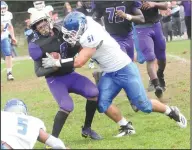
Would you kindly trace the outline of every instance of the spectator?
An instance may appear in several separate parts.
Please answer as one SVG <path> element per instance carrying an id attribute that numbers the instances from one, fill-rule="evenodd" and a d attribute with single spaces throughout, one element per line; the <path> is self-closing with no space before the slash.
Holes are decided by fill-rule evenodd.
<path id="1" fill-rule="evenodd" d="M 185 13 L 185 23 L 186 25 L 188 38 L 191 39 L 191 1 L 190 0 L 186 0 L 179 3 L 179 4 L 183 5 Z"/>
<path id="2" fill-rule="evenodd" d="M 181 37 L 182 36 L 181 31 L 181 24 L 180 13 L 179 9 L 180 11 L 180 6 L 178 6 L 176 1 L 172 1 L 171 3 L 172 7 L 172 20 L 173 24 L 172 25 L 174 33 L 174 36 L 178 37 L 179 35 Z"/>

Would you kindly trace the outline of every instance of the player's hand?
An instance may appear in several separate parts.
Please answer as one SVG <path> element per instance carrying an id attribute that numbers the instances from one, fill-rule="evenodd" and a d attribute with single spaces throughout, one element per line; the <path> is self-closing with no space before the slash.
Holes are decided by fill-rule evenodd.
<path id="1" fill-rule="evenodd" d="M 155 2 L 143 2 L 141 9 L 146 10 L 151 9 L 149 8 L 154 8 L 155 6 Z"/>
<path id="2" fill-rule="evenodd" d="M 17 41 L 14 37 L 13 39 L 12 37 L 11 42 L 13 45 L 17 45 Z"/>
<path id="3" fill-rule="evenodd" d="M 121 10 L 117 10 L 116 13 L 116 15 L 122 18 L 126 19 L 127 16 L 126 13 Z"/>
<path id="4" fill-rule="evenodd" d="M 60 60 L 61 59 L 55 59 L 48 53 L 46 53 L 47 58 L 42 58 L 42 66 L 45 68 L 52 68 L 55 67 L 53 68 L 57 67 L 61 67 Z"/>

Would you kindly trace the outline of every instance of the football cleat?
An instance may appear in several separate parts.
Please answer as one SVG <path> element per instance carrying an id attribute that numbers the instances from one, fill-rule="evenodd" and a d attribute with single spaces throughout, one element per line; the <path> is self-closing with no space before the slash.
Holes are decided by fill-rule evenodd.
<path id="1" fill-rule="evenodd" d="M 11 72 L 10 72 L 8 73 L 7 74 L 7 81 L 13 81 L 14 79 L 14 78 Z"/>
<path id="2" fill-rule="evenodd" d="M 155 89 L 155 95 L 159 98 L 161 98 L 163 95 L 163 90 L 160 86 L 156 86 Z"/>
<path id="3" fill-rule="evenodd" d="M 169 115 L 168 116 L 172 119 L 174 119 L 181 128 L 186 128 L 187 126 L 187 120 L 184 115 L 180 113 L 180 111 L 177 107 L 173 106 L 169 107 L 171 108 L 171 111 Z"/>
<path id="4" fill-rule="evenodd" d="M 82 137 L 86 137 L 84 138 L 90 137 L 92 139 L 97 140 L 101 140 L 102 138 L 102 137 L 89 127 L 82 127 Z"/>
<path id="5" fill-rule="evenodd" d="M 128 125 L 122 126 L 121 127 L 119 130 L 119 134 L 114 137 L 119 137 L 131 135 L 136 133 L 134 127 L 132 126 L 132 122 L 129 121 L 127 124 Z"/>
<path id="6" fill-rule="evenodd" d="M 44 149 L 51 149 L 53 148 L 47 145 L 46 146 L 45 144 Z"/>
<path id="7" fill-rule="evenodd" d="M 93 62 L 90 62 L 88 66 L 89 66 L 89 69 L 94 69 L 95 67 Z"/>

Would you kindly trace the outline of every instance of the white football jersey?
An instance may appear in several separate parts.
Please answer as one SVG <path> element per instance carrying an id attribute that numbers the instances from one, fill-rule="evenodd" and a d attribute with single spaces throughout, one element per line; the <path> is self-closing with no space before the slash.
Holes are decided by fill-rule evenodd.
<path id="1" fill-rule="evenodd" d="M 128 55 L 121 50 L 120 46 L 101 25 L 92 19 L 92 18 L 88 16 L 86 17 L 87 21 L 87 29 L 83 34 L 80 39 L 80 43 L 84 49 L 85 47 L 90 48 L 96 48 L 97 46 L 97 49 L 95 53 L 92 57 L 92 59 L 96 61 L 100 67 L 102 71 L 108 73 L 117 71 L 121 69 L 127 65 L 131 62 L 131 60 Z"/>
<path id="2" fill-rule="evenodd" d="M 47 15 L 49 15 L 49 11 L 50 12 L 54 10 L 52 6 L 50 5 L 46 6 L 45 5 L 45 9 L 44 7 L 43 10 Z M 37 9 L 33 7 L 28 9 L 28 13 L 32 14 L 34 11 L 42 11 L 42 10 L 37 10 Z"/>
<path id="3" fill-rule="evenodd" d="M 17 114 L 13 112 L 9 112 L 1 111 L 1 141 L 4 141 L 14 149 L 32 149 L 34 146 L 36 142 L 39 135 L 39 131 L 42 127 L 43 130 L 47 130 L 46 129 L 43 122 L 39 119 L 34 117 L 22 114 Z"/>
<path id="4" fill-rule="evenodd" d="M 7 11 L 6 11 L 4 15 L 1 14 L 1 25 L 3 28 L 3 32 L 1 32 L 1 40 L 6 39 L 4 38 L 8 38 L 9 33 L 8 28 L 9 25 L 11 25 L 11 21 L 13 18 L 13 16 L 11 12 Z"/>

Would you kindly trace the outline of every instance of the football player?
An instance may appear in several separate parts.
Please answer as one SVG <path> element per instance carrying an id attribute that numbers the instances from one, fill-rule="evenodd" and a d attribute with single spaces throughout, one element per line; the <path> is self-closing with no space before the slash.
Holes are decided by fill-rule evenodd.
<path id="1" fill-rule="evenodd" d="M 52 133 L 53 136 L 58 137 L 66 120 L 67 120 L 69 114 L 73 111 L 74 107 L 73 101 L 69 94 L 70 93 L 74 93 L 82 96 L 87 99 L 86 108 L 86 112 L 85 123 L 82 129 L 82 137 L 90 137 L 97 140 L 102 138 L 95 132 L 91 128 L 92 121 L 96 110 L 97 104 L 98 89 L 89 79 L 75 72 L 73 67 L 73 63 L 66 65 L 64 69 L 58 67 L 54 67 L 46 69 L 42 67 L 42 58 L 46 58 L 46 53 L 58 52 L 61 58 L 74 57 L 78 53 L 81 48 L 81 46 L 77 44 L 75 45 L 71 45 L 67 43 L 63 40 L 63 34 L 61 30 L 62 24 L 56 23 L 52 28 L 49 21 L 50 17 L 46 15 L 43 11 L 35 13 L 32 13 L 30 20 L 31 24 L 30 23 L 31 29 L 39 36 L 31 40 L 28 47 L 30 55 L 34 61 L 35 65 L 35 72 L 38 77 L 44 76 L 46 80 L 48 86 L 52 94 L 59 106 L 59 109 L 55 117 L 54 122 Z"/>
<path id="2" fill-rule="evenodd" d="M 113 100 L 120 91 L 124 89 L 130 102 L 140 110 L 145 113 L 158 112 L 164 114 L 174 120 L 181 128 L 185 128 L 187 126 L 187 122 L 186 118 L 182 114 L 177 107 L 170 107 L 162 103 L 158 100 L 148 98 L 143 85 L 138 68 L 131 60 L 129 56 L 122 51 L 119 45 L 100 24 L 95 21 L 90 17 L 86 17 L 83 13 L 77 12 L 70 12 L 64 19 L 62 31 L 65 36 L 63 36 L 64 40 L 73 45 L 79 42 L 83 48 L 75 58 L 57 59 L 53 58 L 50 54 L 47 53 L 48 58 L 43 58 L 42 61 L 44 68 L 56 67 L 60 67 L 64 66 L 68 64 L 73 64 L 74 68 L 80 68 L 91 58 L 95 60 L 98 64 L 103 72 L 98 85 L 99 92 L 98 101 L 98 110 L 100 113 L 104 113 L 111 119 L 121 126 L 120 132 L 117 137 L 125 136 L 126 135 L 135 134 L 135 130 L 131 122 L 126 120 L 121 114 L 119 109 L 112 103 Z"/>
<path id="3" fill-rule="evenodd" d="M 47 133 L 43 121 L 38 118 L 28 115 L 27 107 L 23 101 L 18 99 L 10 99 L 6 104 L 4 108 L 4 111 L 1 111 L 1 149 L 33 149 L 35 144 L 37 140 L 50 146 L 55 149 L 66 149 L 65 145 L 64 144 L 59 138 L 55 138 L 55 137 Z"/>
<path id="4" fill-rule="evenodd" d="M 12 13 L 8 11 L 8 6 L 5 1 L 1 1 L 1 49 L 5 57 L 5 61 L 7 72 L 7 80 L 9 81 L 14 80 L 14 78 L 12 74 L 12 55 L 11 44 L 12 43 L 15 44 L 17 43 L 17 41 L 15 37 L 13 25 L 12 25 L 11 21 L 13 18 Z M 10 34 L 12 42 L 10 43 L 9 34 Z"/>
<path id="5" fill-rule="evenodd" d="M 137 23 L 135 27 L 136 28 L 137 36 L 138 47 L 139 49 L 142 53 L 145 59 L 147 65 L 147 71 L 150 78 L 150 82 L 151 82 L 155 89 L 155 95 L 159 98 L 161 98 L 165 89 L 164 71 L 166 66 L 166 42 L 165 38 L 163 34 L 162 27 L 160 22 L 161 16 L 159 13 L 159 10 L 167 10 L 168 8 L 168 3 L 166 2 L 156 2 L 142 1 L 142 5 L 141 10 L 145 18 L 145 23 Z M 156 60 L 157 58 L 158 67 L 158 71 L 156 71 Z"/>

